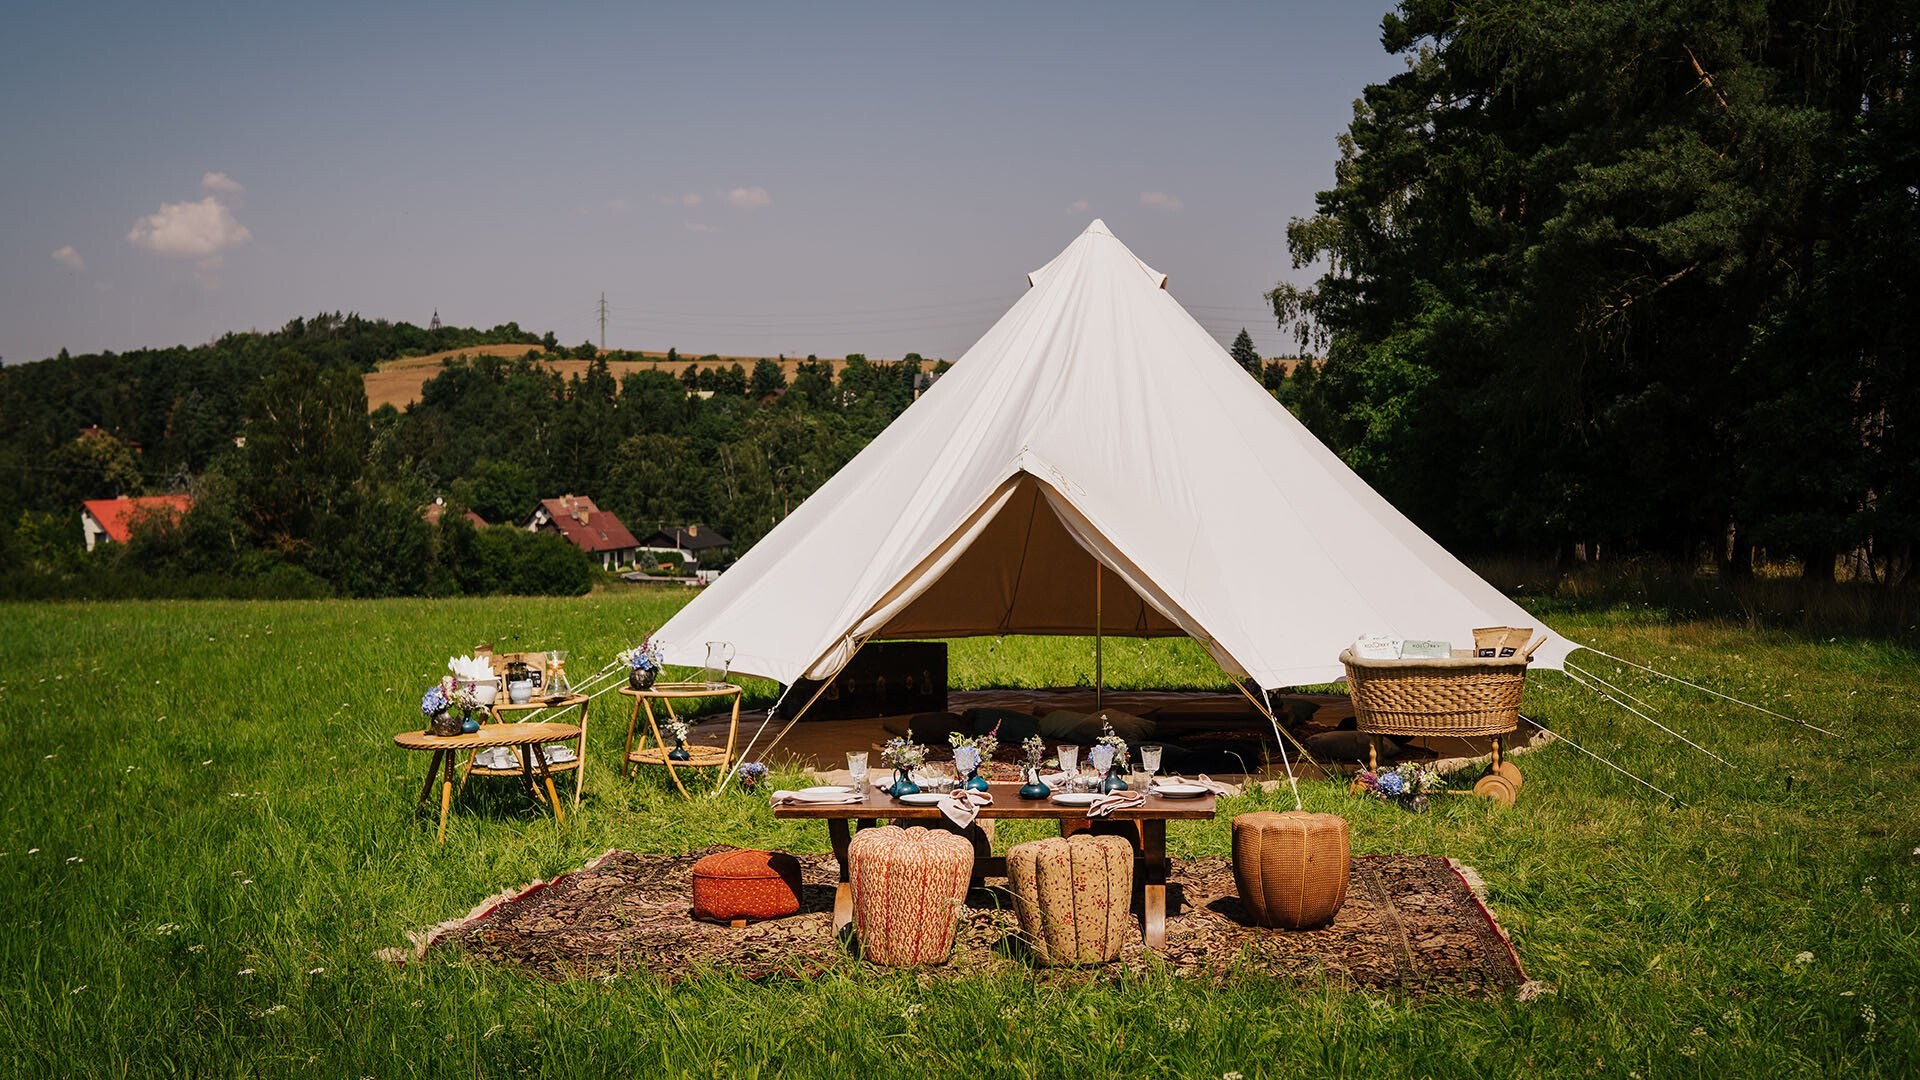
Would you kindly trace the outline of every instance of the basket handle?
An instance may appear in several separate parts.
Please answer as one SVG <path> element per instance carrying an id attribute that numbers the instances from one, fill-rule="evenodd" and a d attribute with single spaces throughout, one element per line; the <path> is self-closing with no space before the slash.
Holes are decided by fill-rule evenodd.
<path id="1" fill-rule="evenodd" d="M 1534 652 L 1547 641 L 1547 635 L 1542 635 L 1531 644 L 1525 651 L 1523 658 L 1526 662 L 1530 663 Z"/>

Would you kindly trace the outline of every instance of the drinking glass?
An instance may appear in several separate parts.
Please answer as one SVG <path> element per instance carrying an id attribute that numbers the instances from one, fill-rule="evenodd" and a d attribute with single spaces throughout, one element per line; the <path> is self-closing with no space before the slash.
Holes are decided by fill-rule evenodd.
<path id="1" fill-rule="evenodd" d="M 1066 791 L 1073 791 L 1078 779 L 1078 762 L 1079 746 L 1062 745 L 1057 748 L 1057 753 L 1059 768 L 1067 775 L 1063 785 Z"/>
<path id="2" fill-rule="evenodd" d="M 1164 746 L 1157 744 L 1143 744 L 1140 748 L 1141 766 L 1150 776 L 1157 775 L 1161 765 Z"/>
<path id="3" fill-rule="evenodd" d="M 866 791 L 869 751 L 852 751 L 847 753 L 846 757 L 852 785 L 856 791 L 862 793 Z"/>
<path id="4" fill-rule="evenodd" d="M 938 793 L 950 792 L 957 786 L 956 771 L 950 762 L 930 762 L 922 765 L 918 782 L 928 791 Z"/>

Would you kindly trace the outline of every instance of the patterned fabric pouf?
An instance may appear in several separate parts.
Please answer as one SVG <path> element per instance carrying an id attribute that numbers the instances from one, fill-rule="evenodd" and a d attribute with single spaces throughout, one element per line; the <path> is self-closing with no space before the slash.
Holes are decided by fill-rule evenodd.
<path id="1" fill-rule="evenodd" d="M 849 853 L 854 929 L 862 956 L 878 964 L 901 967 L 943 962 L 950 952 L 974 862 L 973 844 L 955 833 L 918 827 L 887 826 L 860 830 L 851 841 Z"/>
<path id="2" fill-rule="evenodd" d="M 1036 957 L 1043 963 L 1060 965 L 1105 963 L 1118 959 L 1129 926 L 1134 847 L 1121 836 L 1080 834 L 1064 838 L 1051 838 L 1014 845 L 1007 854 L 1007 870 L 1019 924 Z"/>
<path id="3" fill-rule="evenodd" d="M 701 859 L 692 867 L 692 910 L 693 918 L 728 923 L 764 920 L 796 914 L 800 906 L 800 863 L 789 853 L 744 849 L 711 854 Z"/>
<path id="4" fill-rule="evenodd" d="M 1344 819 L 1332 814 L 1262 811 L 1235 816 L 1232 823 L 1232 850 L 1236 884 L 1249 917 L 1259 926 L 1304 929 L 1329 924 L 1345 901 L 1349 880 L 1350 858 L 1348 825 Z"/>

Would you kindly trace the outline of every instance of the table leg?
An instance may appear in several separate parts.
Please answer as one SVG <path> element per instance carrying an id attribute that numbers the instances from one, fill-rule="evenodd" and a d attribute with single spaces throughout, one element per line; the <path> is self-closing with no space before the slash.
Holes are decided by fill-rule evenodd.
<path id="1" fill-rule="evenodd" d="M 441 758 L 445 751 L 435 750 L 431 759 L 416 805 L 416 815 L 423 809 L 428 807 L 432 786 L 442 769 Z"/>
<path id="2" fill-rule="evenodd" d="M 541 792 L 533 770 L 533 759 L 526 744 L 521 744 L 515 751 L 519 760 L 524 782 L 533 800 L 538 803 L 544 799 Z"/>
<path id="3" fill-rule="evenodd" d="M 626 779 L 631 779 L 637 770 L 637 764 L 629 759 L 633 749 L 636 728 L 641 710 L 642 699 L 635 697 L 632 710 L 630 716 L 622 762 L 622 774 Z M 644 736 L 642 740 L 644 746 Z"/>
<path id="4" fill-rule="evenodd" d="M 1144 887 L 1143 935 L 1147 948 L 1157 951 L 1165 947 L 1166 889 L 1168 870 L 1165 842 L 1166 838 L 1166 821 L 1162 819 L 1146 819 L 1141 822 L 1143 837 L 1142 864 Z"/>
<path id="5" fill-rule="evenodd" d="M 656 726 L 655 735 L 663 752 L 662 759 L 665 763 L 671 779 L 681 795 L 683 799 L 690 799 L 690 795 L 680 779 L 676 768 L 664 741 Z M 671 699 L 665 699 L 663 703 L 669 716 L 670 721 L 678 721 Z"/>
<path id="6" fill-rule="evenodd" d="M 537 763 L 539 776 L 544 783 L 548 800 L 556 819 L 557 824 L 564 825 L 565 820 L 563 806 L 557 796 L 550 771 L 544 755 L 544 748 L 536 743 L 529 746 L 530 756 Z"/>
<path id="7" fill-rule="evenodd" d="M 437 753 L 444 764 L 444 777 L 442 785 L 440 820 L 437 843 L 444 845 L 447 825 L 453 791 L 454 755 L 451 751 L 443 751 Z"/>
<path id="8" fill-rule="evenodd" d="M 836 892 L 833 919 L 833 932 L 835 940 L 839 940 L 852 921 L 852 896 L 850 880 L 850 861 L 849 850 L 852 831 L 848 819 L 831 817 L 828 821 L 833 850 L 839 869 L 839 880 Z"/>

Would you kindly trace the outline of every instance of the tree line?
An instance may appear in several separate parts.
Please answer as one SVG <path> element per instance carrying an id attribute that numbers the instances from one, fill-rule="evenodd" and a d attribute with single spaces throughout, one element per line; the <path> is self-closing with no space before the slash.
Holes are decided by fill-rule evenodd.
<path id="1" fill-rule="evenodd" d="M 1920 368 L 1913 362 L 1920 267 L 1920 97 L 1915 64 L 1920 7 L 1914 0 L 1662 3 L 1651 0 L 1407 0 L 1382 20 L 1383 46 L 1406 59 L 1406 70 L 1364 91 L 1341 143 L 1335 183 L 1287 233 L 1295 267 L 1324 266 L 1314 283 L 1270 292 L 1276 317 L 1327 359 L 1299 407 L 1309 426 L 1393 502 L 1455 550 L 1654 554 L 1749 575 L 1760 556 L 1798 563 L 1807 577 L 1830 578 L 1841 554 L 1863 575 L 1897 582 L 1911 571 L 1920 521 Z"/>

